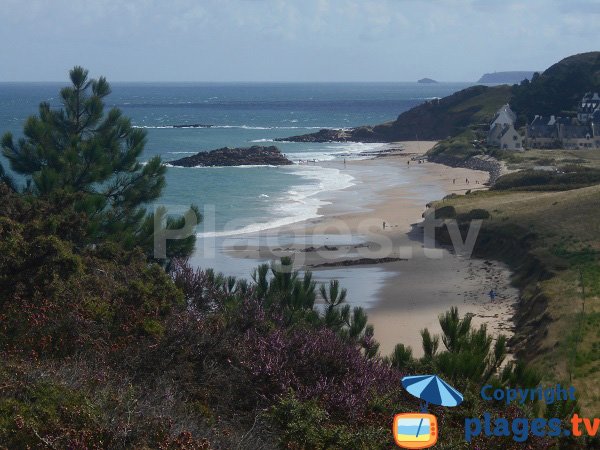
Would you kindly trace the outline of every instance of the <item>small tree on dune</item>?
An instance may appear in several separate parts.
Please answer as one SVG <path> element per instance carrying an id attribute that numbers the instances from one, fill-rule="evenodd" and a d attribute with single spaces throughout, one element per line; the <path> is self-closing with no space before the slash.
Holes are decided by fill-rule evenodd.
<path id="1" fill-rule="evenodd" d="M 77 66 L 70 71 L 71 85 L 60 90 L 61 108 L 54 111 L 47 102 L 40 103 L 38 115 L 29 117 L 24 126 L 24 137 L 15 142 L 10 132 L 2 137 L 2 150 L 13 171 L 24 176 L 26 181 L 24 192 L 45 198 L 68 197 L 73 199 L 72 206 L 90 218 L 90 243 L 96 243 L 105 239 L 115 241 L 126 247 L 141 245 L 151 257 L 153 226 L 154 222 L 143 206 L 159 198 L 165 183 L 166 168 L 157 155 L 143 165 L 139 160 L 146 143 L 146 131 L 132 127 L 130 120 L 115 107 L 104 113 L 104 100 L 111 92 L 110 86 L 104 77 L 89 79 L 87 70 Z M 194 236 L 170 244 L 167 251 L 168 257 L 185 256 L 193 250 Z M 169 218 L 166 227 L 174 229 L 182 225 L 180 220 Z M 197 208 L 193 208 L 194 214 L 200 219 Z M 0 177 L 7 178 L 1 168 Z"/>

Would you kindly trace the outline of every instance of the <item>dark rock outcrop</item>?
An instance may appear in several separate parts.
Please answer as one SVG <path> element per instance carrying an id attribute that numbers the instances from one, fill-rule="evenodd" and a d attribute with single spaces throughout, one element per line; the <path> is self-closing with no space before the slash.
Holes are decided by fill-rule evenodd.
<path id="1" fill-rule="evenodd" d="M 322 129 L 317 132 L 309 134 L 294 136 L 287 138 L 280 138 L 274 140 L 278 141 L 305 142 L 342 142 L 351 141 L 354 129 Z"/>
<path id="2" fill-rule="evenodd" d="M 488 183 L 490 185 L 494 185 L 496 181 L 502 174 L 502 164 L 496 159 L 489 156 L 477 155 L 466 160 L 461 158 L 450 156 L 452 155 L 433 155 L 428 157 L 429 161 L 453 167 L 460 167 L 474 170 L 487 171 L 490 177 Z"/>
<path id="3" fill-rule="evenodd" d="M 289 165 L 293 163 L 282 154 L 277 147 L 273 146 L 266 147 L 262 146 L 254 146 L 247 148 L 222 148 L 207 152 L 200 152 L 195 155 L 168 162 L 175 166 L 189 167 L 208 166 L 229 166 L 252 165 Z"/>
<path id="4" fill-rule="evenodd" d="M 385 257 L 381 258 L 368 258 L 352 259 L 337 261 L 322 263 L 309 266 L 313 268 L 328 267 L 345 267 L 350 266 L 365 265 L 380 264 L 399 261 L 406 261 L 408 260 L 396 257 Z"/>
<path id="5" fill-rule="evenodd" d="M 174 128 L 209 128 L 213 127 L 213 125 L 207 124 L 202 124 L 196 123 L 198 124 L 176 124 L 171 126 Z"/>

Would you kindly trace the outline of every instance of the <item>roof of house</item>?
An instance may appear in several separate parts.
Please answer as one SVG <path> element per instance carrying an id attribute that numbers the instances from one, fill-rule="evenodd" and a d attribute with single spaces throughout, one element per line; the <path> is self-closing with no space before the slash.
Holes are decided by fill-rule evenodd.
<path id="1" fill-rule="evenodd" d="M 513 123 L 516 119 L 516 115 L 510 108 L 509 104 L 505 104 L 497 111 L 492 122 L 493 125 L 497 122 L 504 123 Z"/>
<path id="2" fill-rule="evenodd" d="M 530 124 L 530 126 L 534 126 L 543 125 L 547 124 L 548 120 L 546 119 L 544 119 L 544 117 L 540 115 L 536 115 Z"/>
<path id="3" fill-rule="evenodd" d="M 591 93 L 593 92 L 588 92 L 583 96 L 582 101 L 583 102 L 584 102 L 588 100 L 596 100 L 600 101 L 600 96 L 597 92 Z"/>
<path id="4" fill-rule="evenodd" d="M 570 125 L 574 119 L 567 117 L 563 117 L 559 116 L 557 117 L 553 115 L 549 117 L 539 116 L 541 115 L 536 115 L 530 125 L 533 126 L 547 125 L 552 126 L 559 124 Z"/>
<path id="5" fill-rule="evenodd" d="M 500 124 L 494 124 L 490 129 L 488 133 L 488 138 L 494 139 L 495 138 L 499 138 L 501 135 L 503 131 L 504 125 Z"/>
<path id="6" fill-rule="evenodd" d="M 579 113 L 588 114 L 592 113 L 600 108 L 600 97 L 598 93 L 594 93 L 588 92 L 583 97 L 580 104 L 579 109 Z"/>
<path id="7" fill-rule="evenodd" d="M 529 125 L 527 128 L 527 134 L 528 138 L 539 138 L 558 139 L 558 131 L 557 127 L 553 125 L 540 124 L 538 125 Z"/>

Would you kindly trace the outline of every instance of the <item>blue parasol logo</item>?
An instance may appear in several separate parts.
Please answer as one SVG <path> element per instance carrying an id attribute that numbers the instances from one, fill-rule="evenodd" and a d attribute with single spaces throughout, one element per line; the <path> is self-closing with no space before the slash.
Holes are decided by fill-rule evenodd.
<path id="1" fill-rule="evenodd" d="M 395 414 L 393 428 L 395 443 L 400 447 L 408 449 L 426 449 L 436 444 L 439 435 L 436 417 L 427 411 L 428 405 L 433 404 L 448 407 L 458 406 L 463 400 L 463 395 L 439 377 L 434 375 L 421 375 L 417 376 L 407 376 L 402 379 L 402 385 L 409 393 L 422 401 L 420 413 Z"/>

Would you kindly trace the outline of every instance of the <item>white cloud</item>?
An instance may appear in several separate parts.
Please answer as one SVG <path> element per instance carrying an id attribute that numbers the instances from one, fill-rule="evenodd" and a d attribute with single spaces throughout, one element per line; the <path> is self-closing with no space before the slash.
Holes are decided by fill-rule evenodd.
<path id="1" fill-rule="evenodd" d="M 88 62 L 121 79 L 183 79 L 298 78 L 359 79 L 388 78 L 390 73 L 402 73 L 407 80 L 424 73 L 442 79 L 474 79 L 481 72 L 490 70 L 542 68 L 569 54 L 590 49 L 597 40 L 597 33 L 592 23 L 600 12 L 600 0 L 507 0 L 503 1 L 477 0 L 172 0 L 168 2 L 161 0 L 29 0 L 0 0 L 0 50 L 5 59 L 15 61 L 0 68 L 0 79 L 61 78 L 71 62 Z M 36 62 L 37 73 L 32 73 L 30 65 L 20 64 L 23 52 Z"/>

